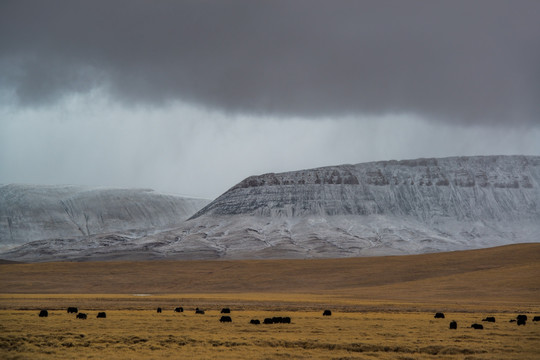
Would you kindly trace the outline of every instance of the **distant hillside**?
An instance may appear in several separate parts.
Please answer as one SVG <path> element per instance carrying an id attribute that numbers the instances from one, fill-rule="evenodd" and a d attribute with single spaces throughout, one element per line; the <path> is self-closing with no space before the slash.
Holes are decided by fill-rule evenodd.
<path id="1" fill-rule="evenodd" d="M 279 300 L 291 294 L 311 294 L 314 300 L 317 295 L 332 295 L 333 301 L 340 298 L 352 302 L 360 300 L 392 300 L 392 304 L 401 301 L 461 303 L 465 301 L 472 303 L 487 302 L 491 304 L 499 302 L 513 302 L 518 310 L 522 304 L 539 306 L 540 300 L 540 289 L 537 282 L 540 271 L 540 244 L 521 244 L 478 250 L 403 256 L 337 259 L 297 260 L 184 261 L 129 261 L 101 263 L 97 262 L 73 263 L 74 262 L 0 265 L 0 293 L 34 294 L 183 294 L 170 298 L 172 304 L 192 294 L 235 294 L 239 298 L 250 293 L 274 293 Z M 198 307 L 202 299 L 201 295 L 193 295 Z M 266 296 L 246 295 L 250 298 L 266 299 Z M 108 305 L 115 307 L 118 300 Z M 215 295 L 218 299 L 224 295 Z M 101 301 L 97 306 L 104 306 Z"/>
<path id="2" fill-rule="evenodd" d="M 0 250 L 23 244 L 34 240 L 76 238 L 105 233 L 131 231 L 155 232 L 177 226 L 184 220 L 208 203 L 209 201 L 162 194 L 147 189 L 112 189 L 90 188 L 75 186 L 47 186 L 11 184 L 0 186 Z"/>

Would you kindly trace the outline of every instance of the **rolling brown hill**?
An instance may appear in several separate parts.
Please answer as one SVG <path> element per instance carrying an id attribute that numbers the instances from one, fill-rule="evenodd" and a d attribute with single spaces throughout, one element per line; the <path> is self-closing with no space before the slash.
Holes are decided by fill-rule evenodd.
<path id="1" fill-rule="evenodd" d="M 266 294 L 267 298 L 283 299 L 295 296 L 335 299 L 343 303 L 362 301 L 392 301 L 432 303 L 437 302 L 457 303 L 494 302 L 540 305 L 540 243 L 503 246 L 485 249 L 420 255 L 338 259 L 302 260 L 198 261 L 91 262 L 77 263 L 69 262 L 21 264 L 0 264 L 0 292 L 4 294 L 139 294 L 206 294 L 211 297 L 220 294 L 225 297 L 250 298 L 249 294 Z"/>

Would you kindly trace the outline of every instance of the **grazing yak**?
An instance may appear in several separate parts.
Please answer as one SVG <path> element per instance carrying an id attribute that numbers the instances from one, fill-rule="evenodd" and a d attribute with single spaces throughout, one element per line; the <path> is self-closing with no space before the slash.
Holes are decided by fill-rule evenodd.
<path id="1" fill-rule="evenodd" d="M 78 319 L 87 319 L 87 314 L 83 313 L 78 313 L 76 317 Z"/>
<path id="2" fill-rule="evenodd" d="M 157 313 L 162 313 L 162 308 L 160 307 L 157 308 Z"/>
<path id="3" fill-rule="evenodd" d="M 449 329 L 457 329 L 457 323 L 454 319 L 453 321 L 451 321 L 449 325 Z"/>
<path id="4" fill-rule="evenodd" d="M 67 309 L 67 313 L 78 313 L 78 308 L 76 307 L 68 307 Z"/>
<path id="5" fill-rule="evenodd" d="M 444 319 L 445 317 L 444 313 L 438 312 L 434 315 L 434 318 L 440 318 Z"/>
<path id="6" fill-rule="evenodd" d="M 223 322 L 232 322 L 232 320 L 230 316 L 221 316 L 220 320 L 218 321 Z"/>
<path id="7" fill-rule="evenodd" d="M 174 310 L 174 312 L 178 312 L 179 313 L 184 311 L 183 307 L 176 307 Z"/>
<path id="8" fill-rule="evenodd" d="M 48 311 L 46 310 L 41 310 L 39 314 L 39 317 L 48 317 Z"/>
<path id="9" fill-rule="evenodd" d="M 485 318 L 481 321 L 490 322 L 496 322 L 495 319 L 495 317 L 487 317 Z"/>
<path id="10" fill-rule="evenodd" d="M 265 318 L 263 322 L 265 324 L 290 324 L 291 322 L 291 318 L 289 317 L 274 317 L 270 318 Z"/>
<path id="11" fill-rule="evenodd" d="M 532 320 L 533 322 L 540 321 L 540 316 L 534 316 Z"/>
<path id="12" fill-rule="evenodd" d="M 332 314 L 331 310 L 324 310 L 323 314 L 321 315 L 326 316 L 331 316 Z"/>
<path id="13" fill-rule="evenodd" d="M 472 328 L 477 330 L 479 329 L 483 329 L 483 325 L 475 323 L 476 324 L 472 324 L 471 327 Z"/>
<path id="14" fill-rule="evenodd" d="M 98 318 L 106 318 L 106 313 L 104 312 L 98 312 L 97 317 Z"/>
<path id="15" fill-rule="evenodd" d="M 526 315 L 518 315 L 516 319 L 517 319 L 517 323 L 518 327 L 520 325 L 526 325 L 527 317 Z"/>
<path id="16" fill-rule="evenodd" d="M 251 319 L 250 322 L 250 324 L 259 325 L 261 323 L 260 320 L 256 319 Z"/>
<path id="17" fill-rule="evenodd" d="M 196 314 L 205 314 L 205 311 L 198 308 L 196 308 L 195 313 Z"/>
<path id="18" fill-rule="evenodd" d="M 223 308 L 221 311 L 222 314 L 229 314 L 231 312 L 230 309 L 231 308 Z"/>

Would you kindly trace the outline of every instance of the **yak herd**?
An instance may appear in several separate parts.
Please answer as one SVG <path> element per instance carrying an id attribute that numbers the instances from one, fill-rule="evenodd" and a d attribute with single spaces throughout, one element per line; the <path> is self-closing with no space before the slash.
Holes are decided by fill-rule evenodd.
<path id="1" fill-rule="evenodd" d="M 289 317 L 276 316 L 265 318 L 262 322 L 258 319 L 251 319 L 249 323 L 254 325 L 267 324 L 291 324 L 291 318 Z M 67 313 L 75 313 L 77 319 L 87 319 L 88 315 L 85 313 L 79 312 L 77 307 L 67 307 Z M 518 326 L 525 325 L 528 319 L 527 315 L 521 314 L 516 316 L 516 318 L 510 320 L 509 322 L 516 322 Z M 232 322 L 232 319 L 230 315 L 222 315 L 219 321 L 223 323 L 228 322 Z M 481 330 L 485 328 L 482 324 L 474 323 L 469 326 L 476 330 Z M 481 320 L 484 322 L 496 322 L 495 317 L 489 316 Z M 449 329 L 457 329 L 457 322 L 453 319 L 449 324 Z M 437 312 L 434 316 L 435 319 L 444 319 L 445 315 L 441 312 Z M 41 310 L 38 315 L 40 317 L 48 317 L 48 310 Z M 231 312 L 230 308 L 223 308 L 220 313 L 223 314 L 230 314 Z M 106 318 L 106 312 L 98 312 L 96 318 Z M 322 314 L 324 316 L 331 316 L 332 314 L 331 310 L 325 309 Z M 197 308 L 195 310 L 195 314 L 205 314 L 204 310 Z M 175 307 L 174 312 L 184 312 L 183 307 Z M 540 321 L 540 316 L 534 316 L 532 320 L 534 322 Z M 157 313 L 162 313 L 162 307 L 157 307 Z"/>
<path id="2" fill-rule="evenodd" d="M 262 323 L 265 324 L 291 324 L 291 317 L 280 317 L 276 316 L 271 318 L 265 318 Z M 87 319 L 88 314 L 79 312 L 77 307 L 67 307 L 67 314 L 75 313 L 77 319 Z M 221 322 L 232 322 L 232 317 L 228 315 L 224 315 L 218 320 Z M 48 310 L 41 310 L 38 317 L 48 317 Z M 222 308 L 220 314 L 230 314 L 231 312 L 230 308 Z M 204 315 L 205 311 L 197 307 L 195 310 L 195 314 L 200 314 Z M 106 312 L 98 312 L 97 318 L 106 318 Z M 183 313 L 184 311 L 183 307 L 175 307 L 174 312 Z M 257 319 L 253 319 L 249 322 L 256 325 L 261 324 L 261 321 Z M 332 314 L 330 310 L 325 310 L 323 313 L 324 316 L 328 316 Z M 157 313 L 162 313 L 163 309 L 160 307 L 156 308 Z"/>
<path id="3" fill-rule="evenodd" d="M 525 325 L 528 318 L 527 315 L 520 314 L 514 319 L 512 319 L 508 322 L 516 322 L 518 326 L 521 325 Z M 474 323 L 469 327 L 477 330 L 481 330 L 485 328 L 482 324 Z M 482 322 L 489 322 L 496 323 L 495 317 L 490 316 L 483 319 L 482 318 Z M 434 315 L 434 318 L 439 319 L 444 319 L 445 317 L 444 313 L 438 312 Z M 457 322 L 454 320 L 452 320 L 449 325 L 449 329 L 457 329 Z M 534 322 L 540 321 L 540 316 L 534 316 L 532 320 Z"/>

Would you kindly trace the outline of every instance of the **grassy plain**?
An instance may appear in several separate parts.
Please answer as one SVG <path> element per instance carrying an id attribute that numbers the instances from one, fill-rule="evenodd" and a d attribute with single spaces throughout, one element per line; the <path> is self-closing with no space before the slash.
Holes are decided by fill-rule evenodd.
<path id="1" fill-rule="evenodd" d="M 538 345 L 540 341 L 540 325 L 518 326 L 507 321 L 514 315 L 489 313 L 497 318 L 497 323 L 484 323 L 485 330 L 474 330 L 468 327 L 472 322 L 479 321 L 484 314 L 458 313 L 446 314 L 459 323 L 458 330 L 448 330 L 449 319 L 434 319 L 432 313 L 418 312 L 336 312 L 330 317 L 322 317 L 321 312 L 301 311 L 237 311 L 232 309 L 233 323 L 219 323 L 219 310 L 208 310 L 205 315 L 195 315 L 193 311 L 178 314 L 169 309 L 160 314 L 150 310 L 107 310 L 107 319 L 96 319 L 96 311 L 90 311 L 88 320 L 79 320 L 64 311 L 52 311 L 48 318 L 37 318 L 37 311 L 1 310 L 0 356 L 5 359 L 16 358 L 56 358 L 60 359 L 81 358 L 133 358 L 264 359 L 449 359 L 538 359 Z M 253 318 L 263 319 L 275 315 L 292 317 L 292 324 L 252 325 L 248 322 Z"/>
<path id="2" fill-rule="evenodd" d="M 540 324 L 530 320 L 540 313 L 540 244 L 522 244 L 481 250 L 411 256 L 320 260 L 109 262 L 79 263 L 0 264 L 0 359 L 66 358 L 102 358 L 299 359 L 539 359 Z M 255 318 L 262 320 L 271 316 L 291 316 L 292 324 L 251 325 L 248 320 Z M 67 306 L 75 306 L 90 315 L 87 320 L 75 320 L 75 315 L 66 313 Z M 231 307 L 233 323 L 219 323 L 221 307 Z M 508 321 L 521 312 L 531 317 L 525 327 Z M 37 315 L 41 308 L 49 309 L 49 317 L 40 319 Z M 446 319 L 433 319 L 434 311 L 445 311 Z M 485 330 L 474 330 L 469 327 L 474 322 L 483 323 Z M 481 322 L 485 316 L 496 316 L 497 323 Z M 458 322 L 458 330 L 447 329 L 450 319 Z M 107 311 L 107 319 L 96 319 L 97 311 Z M 207 310 L 205 315 L 194 315 L 195 306 Z M 334 310 L 330 318 L 321 315 L 324 308 Z M 185 313 L 173 313 L 175 306 L 184 306 Z M 163 313 L 157 315 L 155 308 L 163 307 Z"/>

